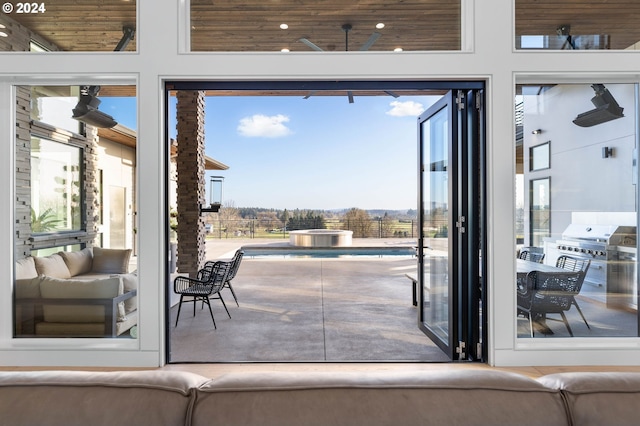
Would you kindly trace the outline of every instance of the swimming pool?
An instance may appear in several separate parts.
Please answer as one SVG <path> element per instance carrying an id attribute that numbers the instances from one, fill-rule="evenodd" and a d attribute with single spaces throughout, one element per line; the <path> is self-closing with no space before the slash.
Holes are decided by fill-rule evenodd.
<path id="1" fill-rule="evenodd" d="M 408 247 L 395 247 L 391 248 L 385 247 L 368 247 L 316 248 L 303 248 L 287 247 L 261 248 L 243 247 L 244 255 L 245 258 L 263 258 L 267 259 L 284 258 L 370 258 L 403 257 L 409 258 L 417 256 L 414 248 Z"/>

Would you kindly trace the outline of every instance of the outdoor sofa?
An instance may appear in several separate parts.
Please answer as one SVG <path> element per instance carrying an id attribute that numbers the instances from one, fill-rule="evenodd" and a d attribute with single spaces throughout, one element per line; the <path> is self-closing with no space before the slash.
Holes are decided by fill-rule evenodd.
<path id="1" fill-rule="evenodd" d="M 118 424 L 141 425 L 279 425 L 368 425 L 545 425 L 636 425 L 640 411 L 640 373 L 559 373 L 535 379 L 509 372 L 461 367 L 438 371 L 414 370 L 307 372 L 235 372 L 211 379 L 192 373 L 160 370 L 101 372 L 77 371 L 0 371 L 0 425 L 111 425 Z"/>
<path id="2" fill-rule="evenodd" d="M 95 247 L 72 252 L 60 252 L 44 257 L 27 257 L 16 261 L 16 282 L 15 291 L 16 313 L 16 336 L 83 337 L 115 337 L 124 333 L 137 324 L 137 275 L 129 272 L 130 249 L 107 249 Z"/>

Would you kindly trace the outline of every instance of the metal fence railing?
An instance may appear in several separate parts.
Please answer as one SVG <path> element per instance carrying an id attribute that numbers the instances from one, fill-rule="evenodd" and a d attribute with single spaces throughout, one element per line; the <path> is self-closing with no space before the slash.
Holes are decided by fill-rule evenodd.
<path id="1" fill-rule="evenodd" d="M 413 219 L 403 219 L 375 218 L 374 219 L 349 221 L 341 219 L 323 219 L 325 229 L 340 229 L 353 231 L 353 238 L 417 238 L 417 221 Z M 228 220 L 216 220 L 206 223 L 208 237 L 221 239 L 228 238 L 289 238 L 289 230 L 280 223 L 275 223 L 271 220 L 249 219 L 232 219 Z"/>

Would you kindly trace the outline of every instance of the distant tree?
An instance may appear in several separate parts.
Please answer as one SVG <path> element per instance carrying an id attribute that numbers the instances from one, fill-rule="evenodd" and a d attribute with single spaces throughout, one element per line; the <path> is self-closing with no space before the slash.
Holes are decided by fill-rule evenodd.
<path id="1" fill-rule="evenodd" d="M 224 206 L 220 208 L 219 212 L 217 213 L 219 225 L 222 231 L 223 231 L 227 234 L 230 232 L 235 232 L 238 227 L 241 217 L 238 209 L 233 201 L 229 200 L 225 202 Z"/>
<path id="2" fill-rule="evenodd" d="M 252 208 L 248 208 L 244 207 L 245 208 L 238 208 L 238 213 L 241 218 L 253 218 L 257 217 L 258 210 L 259 211 L 263 209 Z"/>
<path id="3" fill-rule="evenodd" d="M 290 230 L 315 229 L 325 229 L 325 223 L 324 218 L 321 214 L 317 214 L 312 211 L 308 211 L 306 212 L 296 209 L 293 215 L 288 218 L 287 225 L 287 229 Z"/>
<path id="4" fill-rule="evenodd" d="M 385 238 L 390 237 L 392 234 L 392 229 L 394 220 L 388 215 L 388 212 L 385 212 L 384 216 L 380 217 L 381 237 Z"/>
<path id="5" fill-rule="evenodd" d="M 258 223 L 260 227 L 266 229 L 264 230 L 269 230 L 279 228 L 283 225 L 280 220 L 279 220 L 275 211 L 261 211 L 263 212 L 258 212 L 257 217 Z"/>
<path id="6" fill-rule="evenodd" d="M 368 213 L 364 210 L 356 208 L 352 208 L 345 213 L 344 217 L 345 229 L 353 231 L 353 237 L 360 238 L 365 238 L 371 236 L 372 222 Z"/>
<path id="7" fill-rule="evenodd" d="M 287 209 L 284 209 L 284 210 L 280 216 L 279 218 L 281 222 L 285 225 L 287 225 L 289 218 L 289 213 Z"/>

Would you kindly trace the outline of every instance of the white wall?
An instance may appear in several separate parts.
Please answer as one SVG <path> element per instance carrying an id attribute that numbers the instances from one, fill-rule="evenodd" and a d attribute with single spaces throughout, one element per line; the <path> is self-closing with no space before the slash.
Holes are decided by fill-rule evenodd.
<path id="1" fill-rule="evenodd" d="M 563 84 L 552 87 L 540 95 L 524 95 L 524 145 L 525 194 L 527 194 L 530 179 L 551 177 L 551 236 L 557 239 L 572 220 L 572 212 L 636 212 L 636 188 L 631 173 L 638 170 L 633 168 L 633 153 L 636 142 L 636 122 L 635 89 L 633 84 L 609 84 L 605 86 L 624 110 L 624 117 L 591 127 L 579 127 L 572 122 L 578 114 L 595 108 L 590 101 L 595 93 L 589 84 L 571 85 Z M 550 140 L 550 169 L 529 171 L 529 148 Z M 614 156 L 607 158 L 602 156 L 602 147 L 614 148 Z M 534 129 L 542 130 L 541 134 L 531 134 Z M 528 211 L 528 199 L 525 199 L 525 211 Z"/>
<path id="2" fill-rule="evenodd" d="M 97 168 L 103 170 L 103 209 L 104 215 L 103 224 L 100 228 L 103 238 L 103 248 L 125 248 L 134 249 L 135 205 L 135 184 L 136 154 L 135 149 L 108 140 L 104 138 L 99 138 Z M 124 247 L 115 247 L 110 240 L 110 214 L 113 210 L 110 205 L 110 191 L 112 187 L 124 188 L 125 196 L 125 212 Z"/>
<path id="3" fill-rule="evenodd" d="M 543 339 L 522 343 L 515 339 L 515 262 L 504 260 L 514 258 L 515 238 L 513 226 L 515 158 L 513 104 L 515 83 L 572 80 L 586 82 L 638 81 L 640 58 L 637 52 L 513 52 L 513 3 L 505 0 L 464 1 L 465 52 L 414 53 L 351 52 L 251 53 L 181 54 L 178 48 L 187 44 L 178 36 L 186 34 L 184 9 L 185 0 L 139 0 L 138 53 L 52 54 L 3 53 L 0 68 L 0 175 L 3 184 L 0 189 L 0 247 L 0 270 L 12 271 L 13 175 L 13 110 L 11 84 L 47 80 L 66 84 L 95 81 L 102 84 L 133 81 L 138 84 L 138 183 L 140 310 L 139 339 L 31 340 L 11 339 L 11 280 L 8 273 L 0 285 L 0 362 L 4 365 L 151 366 L 164 364 L 164 281 L 162 264 L 165 260 L 164 162 L 162 83 L 164 79 L 268 80 L 325 79 L 484 79 L 487 83 L 488 194 L 489 274 L 489 359 L 494 365 L 640 364 L 640 343 L 638 339 L 573 339 L 569 341 Z"/>

